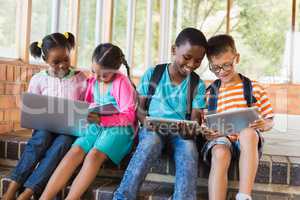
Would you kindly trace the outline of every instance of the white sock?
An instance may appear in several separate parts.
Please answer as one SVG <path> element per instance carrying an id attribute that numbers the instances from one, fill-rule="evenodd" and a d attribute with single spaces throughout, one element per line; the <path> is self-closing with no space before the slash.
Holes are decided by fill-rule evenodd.
<path id="1" fill-rule="evenodd" d="M 248 195 L 244 193 L 238 193 L 236 196 L 236 200 L 252 200 L 251 196 Z"/>

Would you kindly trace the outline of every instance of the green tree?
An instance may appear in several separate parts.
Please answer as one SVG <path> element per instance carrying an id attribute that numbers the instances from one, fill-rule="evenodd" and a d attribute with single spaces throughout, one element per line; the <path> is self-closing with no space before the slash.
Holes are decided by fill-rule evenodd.
<path id="1" fill-rule="evenodd" d="M 16 43 L 16 1 L 12 1 L 0 0 L 1 9 L 0 10 L 0 56 L 5 57 L 15 57 L 16 55 L 15 47 Z"/>
<path id="2" fill-rule="evenodd" d="M 78 57 L 78 64 L 80 67 L 89 68 L 91 61 L 92 54 L 95 47 L 95 30 L 96 8 L 96 0 L 89 0 L 87 1 L 80 1 L 80 11 L 79 26 L 79 30 Z"/>
<path id="3" fill-rule="evenodd" d="M 241 70 L 250 74 L 258 78 L 262 75 L 272 76 L 273 75 L 278 75 L 280 71 L 282 62 L 282 56 L 284 51 L 286 31 L 289 31 L 290 21 L 290 11 L 287 7 L 286 2 L 278 0 L 272 0 L 268 1 L 260 0 L 249 1 L 245 0 L 238 0 L 236 5 L 239 12 L 236 22 L 233 26 L 231 32 L 235 37 L 240 50 L 242 54 Z"/>

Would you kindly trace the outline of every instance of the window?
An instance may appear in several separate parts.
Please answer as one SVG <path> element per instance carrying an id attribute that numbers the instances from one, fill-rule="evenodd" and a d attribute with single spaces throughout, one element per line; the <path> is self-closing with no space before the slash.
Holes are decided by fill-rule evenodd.
<path id="1" fill-rule="evenodd" d="M 180 31 L 184 28 L 189 27 L 195 27 L 201 30 L 205 35 L 207 39 L 214 35 L 226 33 L 226 21 L 227 5 L 227 1 L 211 0 L 212 1 L 189 0 L 185 1 L 181 0 L 176 0 L 175 4 L 175 8 L 174 20 L 175 22 L 173 30 L 177 30 L 172 36 L 172 42 L 174 43 L 176 37 Z M 203 59 L 201 66 L 197 69 L 197 73 L 200 74 L 203 79 L 215 79 L 214 73 L 213 75 L 208 68 L 208 63 L 206 59 Z"/>
<path id="2" fill-rule="evenodd" d="M 147 6 L 147 1 L 136 1 L 135 6 L 135 14 L 134 29 L 133 52 L 132 59 L 133 74 L 138 75 L 142 75 L 145 69 L 150 66 L 146 66 L 145 59 L 146 54 L 145 45 L 146 36 L 145 31 L 146 26 Z M 127 46 L 126 47 L 127 37 L 127 28 L 128 24 L 127 19 L 128 6 L 129 6 L 127 1 L 117 0 L 115 2 L 114 14 L 113 31 L 113 42 L 121 48 L 126 55 Z M 152 31 L 150 36 L 152 42 L 150 46 L 151 50 L 150 63 L 157 63 L 158 59 L 159 39 L 159 17 L 160 13 L 159 6 L 159 1 L 152 1 L 151 3 L 152 9 L 151 18 L 151 27 Z M 129 55 L 126 56 L 128 60 Z"/>
<path id="3" fill-rule="evenodd" d="M 137 1 L 136 4 L 136 11 L 135 24 L 134 28 L 135 34 L 133 50 L 133 67 L 142 68 L 144 68 L 145 52 L 144 50 L 145 46 L 145 42 L 146 36 L 145 32 L 146 24 L 146 20 L 142 20 L 142 19 L 146 19 L 146 8 L 147 4 L 145 3 L 148 1 Z"/>
<path id="4" fill-rule="evenodd" d="M 79 34 L 78 55 L 78 66 L 84 68 L 88 68 L 91 64 L 91 59 L 94 48 L 96 47 L 95 42 L 95 31 L 96 9 L 96 0 L 90 0 L 88 1 L 80 1 L 80 15 L 79 30 Z M 97 33 L 100 34 L 102 33 Z"/>
<path id="5" fill-rule="evenodd" d="M 290 60 L 292 60 L 290 67 L 292 69 L 292 73 L 291 73 L 288 75 L 293 77 L 290 77 L 294 83 L 300 83 L 300 60 L 299 56 L 296 55 L 299 54 L 300 50 L 300 1 L 296 1 L 298 5 L 296 7 L 296 27 L 294 35 L 293 41 L 290 41 L 294 44 L 293 45 L 289 44 L 290 49 L 292 49 L 291 46 L 293 47 L 293 51 L 289 54 L 285 53 L 285 55 L 289 56 Z M 288 52 L 290 51 L 286 51 L 284 52 Z"/>
<path id="6" fill-rule="evenodd" d="M 284 66 L 283 59 L 287 34 L 290 30 L 291 10 L 291 1 L 271 0 L 267 1 L 263 0 L 256 0 L 252 1 L 244 0 L 237 0 L 234 4 L 231 13 L 231 33 L 235 39 L 238 50 L 241 55 L 241 60 L 238 69 L 243 73 L 250 77 L 263 82 L 283 82 L 288 78 L 282 74 L 288 70 L 287 66 Z"/>
<path id="7" fill-rule="evenodd" d="M 159 62 L 159 36 L 160 12 L 160 2 L 158 1 L 154 1 L 152 4 L 152 25 L 151 30 L 152 28 L 152 32 L 151 55 L 151 62 L 153 66 Z M 148 66 L 144 67 L 146 68 L 150 67 Z"/>
<path id="8" fill-rule="evenodd" d="M 51 17 L 52 17 L 51 13 L 52 5 L 51 1 L 47 1 L 33 0 L 32 3 L 32 9 L 31 28 L 31 35 L 30 42 L 42 40 L 46 35 L 51 33 Z"/>
<path id="9" fill-rule="evenodd" d="M 297 2 L 296 9 L 296 29 L 299 33 L 300 31 L 300 1 L 298 0 L 299 1 L 295 1 Z"/>
<path id="10" fill-rule="evenodd" d="M 0 10 L 0 57 L 5 57 L 16 58 L 17 54 L 16 49 L 16 15 L 17 17 L 16 8 L 17 5 L 16 0 L 9 0 L 11 1 L 4 0 L 0 0 L 1 9 Z"/>
<path id="11" fill-rule="evenodd" d="M 179 0 L 176 2 L 182 1 L 182 16 L 179 15 L 179 12 L 177 15 L 177 20 L 179 20 L 178 18 L 181 17 L 182 23 L 182 28 L 189 27 L 189 26 L 196 27 L 205 33 L 206 37 L 208 38 L 212 36 L 217 34 L 226 32 L 226 19 L 227 5 L 227 1 L 211 0 L 212 1 L 189 0 L 185 1 Z"/>
<path id="12" fill-rule="evenodd" d="M 147 6 L 148 1 L 137 1 L 136 9 L 135 30 L 134 53 L 134 69 L 133 74 L 138 76 L 142 76 L 145 71 L 150 67 L 154 67 L 155 64 L 159 63 L 159 62 L 160 30 L 161 19 L 160 14 L 161 2 L 157 0 L 153 1 L 150 1 L 151 12 L 150 16 L 151 20 L 150 26 L 151 30 L 149 34 L 150 45 L 147 50 L 146 42 L 148 43 L 146 33 L 145 33 L 147 26 Z M 146 56 L 149 60 L 147 62 Z"/>
<path id="13" fill-rule="evenodd" d="M 32 3 L 32 8 L 31 29 L 31 33 L 30 42 L 38 41 L 43 39 L 45 36 L 55 31 L 51 30 L 51 24 L 53 19 L 54 21 L 54 16 L 52 16 L 52 8 L 54 5 L 54 1 L 47 1 L 33 0 Z M 58 2 L 60 2 L 59 15 L 59 19 L 58 23 L 59 25 L 59 29 L 58 31 L 62 33 L 69 31 L 71 31 L 67 29 L 69 28 L 68 24 L 69 22 L 68 18 L 69 14 L 69 1 L 67 0 L 62 0 Z M 35 60 L 32 56 L 30 59 L 33 63 L 37 62 L 41 62 L 41 60 Z"/>
<path id="14" fill-rule="evenodd" d="M 114 3 L 114 11 L 113 24 L 112 39 L 113 43 L 121 48 L 124 53 L 125 53 L 127 47 L 126 46 L 126 40 L 127 34 L 126 36 L 127 26 L 127 11 L 128 5 L 127 1 L 121 0 L 115 0 Z"/>
<path id="15" fill-rule="evenodd" d="M 59 32 L 63 33 L 64 32 L 68 32 L 66 31 L 70 32 L 69 28 L 70 28 L 69 20 L 70 6 L 69 8 L 70 4 L 70 1 L 68 0 L 60 0 L 61 3 L 60 8 L 60 12 L 59 16 L 60 14 L 59 23 Z"/>
<path id="16" fill-rule="evenodd" d="M 296 55 L 300 50 L 300 1 L 296 1 L 296 30 L 292 37 L 291 30 L 292 0 L 285 1 L 277 0 L 252 0 L 236 0 L 231 3 L 229 34 L 234 37 L 238 49 L 241 54 L 241 61 L 237 69 L 252 78 L 265 82 L 285 82 L 289 80 L 300 83 L 300 60 Z M 179 31 L 188 26 L 196 27 L 203 31 L 207 38 L 217 34 L 226 33 L 227 9 L 227 1 L 211 0 L 171 0 L 167 1 L 153 0 L 141 1 L 135 0 L 135 9 L 134 34 L 132 60 L 133 74 L 140 75 L 150 66 L 159 63 L 161 59 L 170 61 L 170 52 L 166 52 L 170 45 L 175 39 Z M 103 12 L 100 20 L 96 18 L 97 2 L 106 2 L 102 0 L 79 1 L 73 0 L 80 3 L 78 43 L 77 66 L 89 68 L 90 64 L 92 53 L 102 35 L 103 29 L 102 25 L 98 26 L 102 20 Z M 54 18 L 52 9 L 56 2 L 60 3 L 58 28 L 60 32 L 70 31 L 70 14 L 74 12 L 70 6 L 72 1 L 66 0 L 58 0 L 48 1 L 32 0 L 30 42 L 41 40 L 46 35 L 52 33 L 51 25 Z M 15 57 L 24 49 L 23 44 L 18 45 L 17 38 L 26 34 L 21 31 L 19 23 L 24 16 L 18 12 L 19 8 L 18 3 L 24 1 L 9 0 L 11 1 L 0 0 L 2 6 L 0 10 L 0 57 Z M 112 38 L 112 42 L 117 45 L 127 54 L 127 17 L 129 1 L 114 0 L 114 8 Z M 164 52 L 169 55 L 162 57 L 159 52 L 161 44 L 160 33 L 161 23 L 167 16 L 161 16 L 161 7 L 166 7 L 165 13 L 169 13 L 170 17 L 166 22 L 168 34 L 166 44 L 163 44 Z M 208 70 L 206 58 L 198 71 L 204 79 L 212 79 L 216 77 Z M 151 1 L 151 27 L 150 40 L 147 39 L 146 28 L 147 20 L 147 5 Z M 95 34 L 96 27 L 99 32 Z M 146 41 L 150 41 L 149 47 Z M 24 37 L 20 37 L 22 42 Z"/>

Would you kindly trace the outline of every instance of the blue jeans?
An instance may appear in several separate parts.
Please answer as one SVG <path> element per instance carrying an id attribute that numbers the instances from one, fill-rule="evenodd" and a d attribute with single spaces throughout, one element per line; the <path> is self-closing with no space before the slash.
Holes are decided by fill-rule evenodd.
<path id="1" fill-rule="evenodd" d="M 129 163 L 119 187 L 114 194 L 113 200 L 135 200 L 139 189 L 153 163 L 161 156 L 162 150 L 166 141 L 170 141 L 174 151 L 174 158 L 176 171 L 175 178 L 175 186 L 173 196 L 173 200 L 196 200 L 196 183 L 198 171 L 198 153 L 195 142 L 192 140 L 184 140 L 178 135 L 169 135 L 163 136 L 145 129 L 142 129 L 139 133 L 139 143 L 135 152 Z"/>
<path id="2" fill-rule="evenodd" d="M 60 161 L 69 149 L 71 146 L 75 138 L 71 136 L 50 133 L 50 132 L 39 130 L 34 130 L 32 137 L 28 142 L 16 167 L 13 171 L 10 178 L 20 184 L 27 188 L 32 189 L 36 195 L 40 195 L 47 183 L 51 175 L 57 166 Z"/>

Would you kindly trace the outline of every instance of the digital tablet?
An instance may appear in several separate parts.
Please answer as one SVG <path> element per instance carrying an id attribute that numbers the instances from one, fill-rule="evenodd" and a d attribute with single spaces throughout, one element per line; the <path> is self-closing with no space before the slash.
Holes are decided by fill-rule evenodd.
<path id="1" fill-rule="evenodd" d="M 144 124 L 144 127 L 151 130 L 156 130 L 158 133 L 163 134 L 178 134 L 179 128 L 179 123 L 184 123 L 189 126 L 182 132 L 180 132 L 180 134 L 187 133 L 194 134 L 198 134 L 201 132 L 201 128 L 198 123 L 197 121 L 183 120 L 175 119 L 171 119 L 155 117 L 146 117 Z"/>
<path id="2" fill-rule="evenodd" d="M 112 104 L 104 104 L 106 105 L 98 106 L 91 107 L 87 110 L 90 112 L 97 113 L 100 115 L 105 116 L 109 115 L 118 114 L 119 112 L 119 110 Z"/>
<path id="3" fill-rule="evenodd" d="M 187 120 L 173 119 L 163 118 L 155 117 L 151 117 L 147 116 L 145 120 L 147 124 L 148 123 L 158 123 L 163 124 L 161 123 L 168 124 L 173 124 L 184 123 L 190 125 L 198 125 L 198 122 L 196 121 Z"/>
<path id="4" fill-rule="evenodd" d="M 207 126 L 211 129 L 216 130 L 220 133 L 225 135 L 229 135 L 235 133 L 239 133 L 244 129 L 250 126 L 248 125 L 253 122 L 259 118 L 257 107 L 252 107 L 250 108 L 240 109 L 235 111 L 231 111 L 220 113 L 208 115 L 206 116 L 206 120 Z"/>

